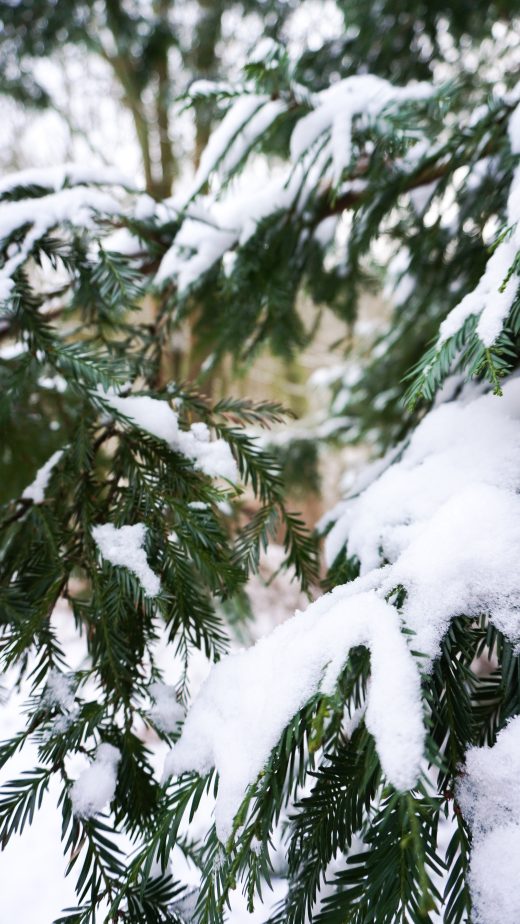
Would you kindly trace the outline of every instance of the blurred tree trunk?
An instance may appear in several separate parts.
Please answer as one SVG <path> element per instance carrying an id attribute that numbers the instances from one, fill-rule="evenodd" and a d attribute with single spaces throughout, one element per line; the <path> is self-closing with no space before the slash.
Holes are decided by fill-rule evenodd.
<path id="1" fill-rule="evenodd" d="M 170 120 L 171 82 L 169 68 L 169 41 L 163 41 L 158 45 L 156 63 L 157 84 L 156 107 L 156 130 L 158 135 L 160 158 L 160 176 L 157 177 L 151 194 L 158 198 L 166 198 L 171 195 L 173 182 L 177 174 L 177 163 L 170 134 Z M 167 22 L 170 4 L 169 0 L 159 0 L 155 5 L 155 11 L 159 24 L 158 28 L 163 34 L 168 35 Z"/>
<path id="2" fill-rule="evenodd" d="M 195 41 L 193 46 L 191 59 L 192 69 L 197 78 L 214 79 L 218 76 L 218 63 L 217 46 L 221 33 L 221 23 L 224 4 L 221 0 L 199 0 L 200 16 L 195 33 Z M 196 107 L 196 135 L 194 155 L 194 164 L 196 169 L 199 165 L 201 155 L 208 141 L 212 125 L 213 112 L 211 106 L 202 100 Z"/>
<path id="3" fill-rule="evenodd" d="M 148 55 L 146 83 L 156 91 L 153 100 L 143 100 L 139 70 L 140 62 L 133 60 L 127 32 L 127 21 L 119 0 L 108 0 L 106 7 L 106 22 L 111 34 L 112 49 L 108 50 L 100 43 L 103 56 L 110 65 L 122 92 L 122 100 L 132 117 L 141 154 L 146 192 L 159 201 L 171 195 L 173 182 L 178 174 L 178 165 L 171 133 L 170 110 L 172 91 L 172 78 L 169 65 L 169 52 L 172 40 L 168 16 L 171 6 L 170 0 L 154 0 L 153 9 L 157 24 L 153 38 L 153 53 Z M 221 33 L 221 22 L 225 0 L 199 0 L 199 17 L 195 28 L 192 46 L 185 55 L 186 64 L 194 78 L 215 79 L 218 75 L 218 43 Z M 183 333 L 184 362 L 175 345 L 162 347 L 160 386 L 174 377 L 198 378 L 204 358 L 193 336 L 193 325 L 190 321 Z M 193 157 L 195 170 L 211 133 L 213 113 L 211 104 L 202 101 L 196 108 L 195 145 Z M 159 303 L 149 295 L 146 306 L 147 313 L 156 318 L 159 311 Z M 205 390 L 211 390 L 211 380 L 205 380 Z"/>

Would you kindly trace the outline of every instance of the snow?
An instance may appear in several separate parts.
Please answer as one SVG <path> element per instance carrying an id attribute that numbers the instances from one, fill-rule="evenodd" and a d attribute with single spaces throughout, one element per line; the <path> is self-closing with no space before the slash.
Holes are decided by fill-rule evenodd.
<path id="1" fill-rule="evenodd" d="M 204 422 L 196 422 L 187 430 L 180 430 L 178 416 L 167 402 L 147 396 L 133 396 L 123 397 L 110 393 L 103 393 L 103 397 L 114 409 L 135 422 L 137 426 L 164 441 L 174 450 L 184 455 L 192 461 L 195 468 L 212 477 L 219 477 L 235 483 L 239 478 L 237 466 L 227 442 L 221 438 L 211 441 L 209 428 Z"/>
<path id="2" fill-rule="evenodd" d="M 420 525 L 394 566 L 387 584 L 406 586 L 408 592 L 403 612 L 406 625 L 415 632 L 414 647 L 431 657 L 436 656 L 442 638 L 448 628 L 450 619 L 457 615 L 478 616 L 486 613 L 498 629 L 513 640 L 520 640 L 520 581 L 515 566 L 520 545 L 520 499 L 518 494 L 489 485 L 477 484 L 464 489 L 444 503 L 425 525 Z"/>
<path id="3" fill-rule="evenodd" d="M 90 818 L 99 812 L 113 799 L 117 782 L 117 768 L 121 758 L 120 750 L 105 742 L 98 747 L 95 758 L 87 769 L 83 771 L 72 787 L 70 793 L 74 814 L 81 818 Z"/>
<path id="4" fill-rule="evenodd" d="M 27 352 L 27 345 L 24 343 L 19 341 L 12 343 L 8 343 L 0 347 L 0 360 L 7 361 L 18 357 Z"/>
<path id="5" fill-rule="evenodd" d="M 512 641 L 520 641 L 520 576 L 515 562 L 520 541 L 520 496 L 518 489 L 520 462 L 520 377 L 506 381 L 503 398 L 477 393 L 433 409 L 418 426 L 407 447 L 386 461 L 387 468 L 360 494 L 345 501 L 327 541 L 330 561 L 347 542 L 347 554 L 359 557 L 361 577 L 325 596 L 245 652 L 226 657 L 213 669 L 187 717 L 179 741 L 167 759 L 167 773 L 179 774 L 191 769 L 203 774 L 216 767 L 220 779 L 215 817 L 219 837 L 224 843 L 233 831 L 233 819 L 250 785 L 256 780 L 290 720 L 318 691 L 331 696 L 352 647 L 365 644 L 371 655 L 371 680 L 367 697 L 365 721 L 374 738 L 384 773 L 398 790 L 414 786 L 421 765 L 424 733 L 420 689 L 420 673 L 429 670 L 451 619 L 460 616 L 477 617 L 484 614 Z M 395 590 L 403 586 L 406 595 L 398 609 Z"/>
<path id="6" fill-rule="evenodd" d="M 158 682 L 155 682 L 149 686 L 149 692 L 153 700 L 153 705 L 148 711 L 148 715 L 156 727 L 161 731 L 168 733 L 173 733 L 177 731 L 179 724 L 183 721 L 185 713 L 184 707 L 178 702 L 175 687 L 170 685 Z"/>
<path id="7" fill-rule="evenodd" d="M 53 376 L 42 376 L 38 378 L 38 385 L 43 388 L 56 391 L 60 394 L 64 393 L 68 387 L 67 379 L 58 374 Z"/>
<path id="8" fill-rule="evenodd" d="M 96 166 L 84 164 L 67 163 L 59 165 L 37 168 L 30 168 L 10 174 L 0 179 L 0 196 L 19 187 L 37 186 L 46 189 L 57 191 L 66 186 L 81 184 L 131 186 L 129 179 L 116 168 L 107 166 Z"/>
<path id="9" fill-rule="evenodd" d="M 113 565 L 125 567 L 138 578 L 147 596 L 154 597 L 160 592 L 160 579 L 152 570 L 147 561 L 144 547 L 146 536 L 146 526 L 141 523 L 123 526 L 119 528 L 110 523 L 94 526 L 92 530 L 92 535 L 104 559 Z"/>
<path id="10" fill-rule="evenodd" d="M 520 538 L 520 497 L 517 493 L 520 458 L 520 379 L 505 383 L 503 399 L 488 394 L 463 402 L 449 402 L 431 411 L 417 428 L 398 461 L 393 462 L 363 493 L 346 500 L 338 512 L 338 517 L 326 540 L 326 557 L 330 564 L 347 543 L 347 554 L 359 558 L 362 575 L 378 569 L 383 562 L 390 562 L 380 586 L 384 591 L 402 583 L 408 591 L 403 610 L 406 625 L 416 633 L 413 646 L 432 659 L 450 619 L 455 615 L 488 613 L 499 628 L 513 639 L 520 637 L 518 610 L 520 602 L 520 582 L 514 563 L 514 551 Z"/>
<path id="11" fill-rule="evenodd" d="M 212 97 L 220 95 L 228 95 L 232 96 L 236 95 L 236 87 L 233 85 L 224 81 L 200 78 L 195 80 L 190 84 L 188 92 L 191 99 L 205 97 Z"/>
<path id="12" fill-rule="evenodd" d="M 58 708 L 59 714 L 54 718 L 51 733 L 53 735 L 59 735 L 64 733 L 78 715 L 79 707 L 75 700 L 74 689 L 74 679 L 73 675 L 63 673 L 57 669 L 53 669 L 48 673 L 46 684 L 42 696 L 42 706 L 49 708 Z"/>
<path id="13" fill-rule="evenodd" d="M 291 141 L 291 156 L 294 162 L 299 160 L 317 141 L 326 132 L 330 133 L 330 139 L 327 143 L 327 149 L 332 161 L 331 184 L 337 186 L 350 162 L 352 153 L 352 125 L 355 117 L 361 115 L 373 118 L 380 116 L 384 109 L 391 104 L 408 100 L 428 98 L 433 92 L 433 86 L 425 83 L 413 84 L 406 87 L 396 87 L 384 79 L 368 74 L 347 77 L 315 95 L 315 106 L 313 111 L 299 120 L 292 134 Z"/>
<path id="14" fill-rule="evenodd" d="M 457 789 L 457 798 L 464 816 L 470 824 L 473 837 L 469 882 L 472 895 L 475 924 L 516 924 L 520 918 L 520 894 L 518 888 L 520 873 L 520 790 L 518 786 L 520 771 L 520 717 L 516 716 L 500 733 L 493 747 L 473 747 L 467 750 L 465 768 Z"/>
<path id="15" fill-rule="evenodd" d="M 453 308 L 441 325 L 438 343 L 439 347 L 450 338 L 454 336 L 466 320 L 473 315 L 479 316 L 477 334 L 485 346 L 490 347 L 500 334 L 514 302 L 518 289 L 518 274 L 512 270 L 520 245 L 520 166 L 514 172 L 507 203 L 507 222 L 509 229 L 508 235 L 498 244 L 486 265 L 485 271 L 474 290 L 466 294 L 459 304 Z M 520 106 L 517 106 L 509 119 L 509 135 L 512 152 L 516 154 L 520 153 Z"/>
<path id="16" fill-rule="evenodd" d="M 305 202 L 305 190 L 311 189 L 318 170 L 309 170 L 305 184 L 305 171 L 301 168 L 295 169 L 288 174 L 284 172 L 258 188 L 249 182 L 215 203 L 207 198 L 197 201 L 197 208 L 190 211 L 172 245 L 163 257 L 155 279 L 156 284 L 160 285 L 170 278 L 175 277 L 180 293 L 184 293 L 191 286 L 233 247 L 246 244 L 254 233 L 259 222 L 276 212 L 290 207 L 301 196 L 301 203 Z"/>
<path id="17" fill-rule="evenodd" d="M 119 206 L 112 196 L 100 190 L 86 187 L 77 187 L 60 191 L 46 196 L 4 203 L 0 207 L 0 239 L 6 239 L 16 230 L 28 224 L 33 225 L 33 234 L 36 240 L 57 224 L 67 221 L 80 225 L 88 222 L 92 211 L 110 213 L 120 211 Z"/>
<path id="18" fill-rule="evenodd" d="M 286 110 L 286 104 L 281 100 L 271 100 L 268 96 L 251 94 L 238 99 L 211 137 L 202 155 L 199 169 L 194 182 L 197 191 L 203 186 L 212 171 L 218 166 L 225 172 L 231 172 L 254 144 L 267 130 L 278 116 Z"/>
<path id="19" fill-rule="evenodd" d="M 249 93 L 238 98 L 232 105 L 221 122 L 211 136 L 202 154 L 199 166 L 192 185 L 186 194 L 175 200 L 177 207 L 182 208 L 201 190 L 214 170 L 219 166 L 229 171 L 236 166 L 254 143 L 270 126 L 276 117 L 288 107 L 280 100 L 271 100 L 268 95 Z M 200 80 L 195 86 L 199 89 Z"/>
<path id="20" fill-rule="evenodd" d="M 255 46 L 250 52 L 248 56 L 248 63 L 253 64 L 264 63 L 276 57 L 280 49 L 280 45 L 272 38 L 268 36 L 262 36 Z"/>
<path id="21" fill-rule="evenodd" d="M 247 182 L 215 200 L 210 197 L 198 197 L 190 209 L 172 245 L 162 259 L 155 281 L 159 285 L 174 277 L 181 294 L 186 291 L 233 247 L 244 245 L 254 233 L 259 222 L 280 210 L 296 208 L 301 212 L 319 183 L 337 186 L 350 161 L 352 122 L 355 116 L 363 113 L 372 118 L 379 117 L 387 106 L 407 100 L 426 98 L 433 93 L 433 86 L 423 83 L 404 87 L 394 87 L 386 81 L 371 75 L 357 75 L 346 79 L 311 97 L 312 111 L 297 122 L 291 137 L 291 165 L 266 183 Z M 197 176 L 187 195 L 175 203 L 180 210 L 199 192 L 213 170 L 218 167 L 228 176 L 246 153 L 287 107 L 285 102 L 260 95 L 246 94 L 236 101 L 212 136 L 203 155 Z M 358 180 L 353 179 L 352 188 L 357 189 Z"/>
<path id="22" fill-rule="evenodd" d="M 372 670 L 365 723 L 375 738 L 382 765 L 389 780 L 399 789 L 411 788 L 416 782 L 423 753 L 424 732 L 420 691 L 420 674 L 401 629 L 397 611 L 370 590 L 353 594 L 361 582 L 327 595 L 283 624 L 249 650 L 228 656 L 215 665 L 187 717 L 180 740 L 167 758 L 166 772 L 177 774 L 190 770 L 206 773 L 214 766 L 219 774 L 219 787 L 215 815 L 218 837 L 224 844 L 232 834 L 233 821 L 248 788 L 258 777 L 287 724 L 315 693 L 333 696 L 338 677 L 353 646 L 366 645 L 370 649 Z"/>
<path id="23" fill-rule="evenodd" d="M 520 877 L 520 826 L 516 824 L 503 824 L 492 830 L 484 839 L 474 842 L 472 850 L 469 883 L 473 901 L 473 924 L 516 924 L 520 919 L 520 894 L 518 888 Z"/>
<path id="24" fill-rule="evenodd" d="M 75 703 L 73 684 L 73 677 L 56 669 L 52 669 L 48 674 L 44 691 L 42 701 L 46 706 L 54 706 L 58 707 L 65 712 L 69 712 L 74 709 Z"/>
<path id="25" fill-rule="evenodd" d="M 0 270 L 0 300 L 8 298 L 13 286 L 12 276 L 28 258 L 33 247 L 53 228 L 65 222 L 82 227 L 91 223 L 92 213 L 114 214 L 120 211 L 120 207 L 112 196 L 98 189 L 81 186 L 61 191 L 45 196 L 0 204 L 0 240 L 6 240 L 17 230 L 29 225 L 31 226 L 16 252 L 11 254 Z"/>
<path id="26" fill-rule="evenodd" d="M 34 481 L 28 486 L 24 490 L 21 497 L 26 500 L 32 500 L 35 504 L 39 504 L 43 502 L 45 498 L 45 492 L 54 468 L 62 456 L 64 450 L 59 450 L 52 454 L 45 464 L 37 471 Z"/>

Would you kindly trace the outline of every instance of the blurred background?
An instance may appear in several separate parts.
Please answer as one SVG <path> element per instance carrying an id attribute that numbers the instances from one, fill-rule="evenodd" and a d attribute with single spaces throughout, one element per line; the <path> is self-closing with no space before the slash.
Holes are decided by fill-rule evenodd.
<path id="1" fill-rule="evenodd" d="M 294 60 L 299 60 L 306 83 L 318 90 L 351 73 L 369 70 L 365 37 L 359 46 L 363 5 L 325 0 L 245 0 L 239 4 L 225 0 L 153 0 L 67 3 L 49 0 L 0 2 L 0 118 L 3 125 L 0 164 L 3 173 L 70 162 L 119 168 L 137 188 L 160 200 L 174 195 L 192 179 L 213 126 L 221 119 L 223 107 L 210 98 L 188 108 L 182 98 L 194 80 L 239 81 L 252 52 L 267 37 L 280 43 Z M 293 502 L 311 527 L 341 497 L 341 473 L 351 479 L 359 461 L 366 457 L 366 446 L 344 447 L 340 434 L 326 433 L 330 389 L 344 372 L 345 355 L 369 343 L 388 309 L 381 291 L 375 294 L 363 291 L 355 328 L 327 305 L 328 291 L 321 303 L 302 290 L 297 308 L 310 335 L 308 346 L 291 358 L 274 356 L 267 348 L 238 369 L 225 359 L 201 387 L 217 396 L 228 394 L 278 400 L 296 414 L 295 425 L 279 434 L 276 451 L 283 463 Z M 178 374 L 191 379 L 200 372 L 204 360 L 188 319 L 177 331 L 172 346 Z M 372 68 L 384 75 L 394 67 L 395 54 L 390 44 L 380 50 Z M 247 169 L 267 178 L 277 161 L 275 150 L 269 159 L 258 156 Z M 427 56 L 417 47 L 417 77 L 428 72 Z M 400 41 L 415 41 L 404 18 Z M 14 478 L 27 480 L 18 463 Z M 17 459 L 23 458 L 23 446 L 18 446 Z"/>
<path id="2" fill-rule="evenodd" d="M 70 162 L 119 168 L 134 186 L 160 201 L 178 195 L 190 183 L 212 130 L 225 112 L 229 99 L 203 95 L 188 107 L 184 96 L 195 81 L 221 81 L 235 87 L 248 74 L 254 78 L 254 61 L 262 42 L 273 41 L 287 53 L 296 82 L 299 78 L 308 92 L 320 90 L 348 76 L 370 72 L 401 85 L 411 80 L 465 81 L 470 89 L 475 75 L 500 89 L 518 66 L 518 0 L 379 0 L 369 3 L 356 0 L 86 0 L 9 0 L 0 3 L 0 167 L 3 173 Z M 323 221 L 322 235 L 334 237 L 334 252 L 318 267 L 311 286 L 299 287 L 296 297 L 303 349 L 283 351 L 283 343 L 255 350 L 247 362 L 235 365 L 229 357 L 201 377 L 203 389 L 217 397 L 223 394 L 280 400 L 297 415 L 295 425 L 274 438 L 289 488 L 310 527 L 335 503 L 369 454 L 378 454 L 406 432 L 399 389 L 389 390 L 410 368 L 433 334 L 438 314 L 446 311 L 441 296 L 437 312 L 425 310 L 421 327 L 403 344 L 389 349 L 384 340 L 391 310 L 410 295 L 406 254 L 374 251 L 357 266 L 347 266 L 345 245 L 350 221 L 345 214 L 330 230 Z M 204 371 L 211 349 L 204 342 L 193 306 L 189 318 L 179 325 L 172 339 L 170 377 L 193 379 Z M 270 152 L 251 157 L 246 170 L 267 181 L 287 147 L 287 131 L 281 142 L 274 137 Z M 431 290 L 444 282 L 439 272 L 444 256 L 434 252 L 423 226 L 424 258 L 432 262 Z M 389 301 L 384 284 L 384 265 L 395 281 L 404 276 Z M 17 488 L 28 480 L 18 465 L 12 475 Z M 414 205 L 419 223 L 422 217 L 418 191 Z M 24 458 L 24 447 L 19 443 L 16 458 Z M 359 372 L 361 365 L 370 370 L 364 379 Z M 358 390 L 351 402 L 353 384 Z"/>

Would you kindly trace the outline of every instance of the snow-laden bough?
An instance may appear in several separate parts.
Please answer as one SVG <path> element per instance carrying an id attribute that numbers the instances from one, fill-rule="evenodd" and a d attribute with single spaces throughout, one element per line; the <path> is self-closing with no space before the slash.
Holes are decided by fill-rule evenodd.
<path id="1" fill-rule="evenodd" d="M 451 619 L 461 616 L 476 618 L 486 614 L 498 629 L 514 642 L 520 640 L 520 575 L 515 562 L 520 540 L 520 378 L 505 384 L 503 399 L 484 394 L 468 401 L 453 402 L 434 409 L 418 427 L 405 451 L 365 491 L 345 503 L 328 541 L 334 559 L 346 543 L 348 554 L 359 557 L 362 577 L 326 595 L 245 652 L 229 656 L 214 667 L 188 715 L 180 740 L 167 758 L 166 773 L 177 775 L 192 769 L 204 775 L 214 766 L 220 776 L 215 818 L 219 838 L 225 842 L 233 830 L 233 820 L 247 792 L 269 760 L 270 754 L 293 717 L 316 693 L 332 694 L 352 648 L 365 645 L 370 653 L 371 677 L 367 695 L 366 726 L 373 736 L 382 768 L 389 782 L 402 791 L 414 786 L 421 770 L 425 732 L 421 694 L 421 672 L 429 671 Z M 393 590 L 404 587 L 404 601 L 397 607 Z"/>

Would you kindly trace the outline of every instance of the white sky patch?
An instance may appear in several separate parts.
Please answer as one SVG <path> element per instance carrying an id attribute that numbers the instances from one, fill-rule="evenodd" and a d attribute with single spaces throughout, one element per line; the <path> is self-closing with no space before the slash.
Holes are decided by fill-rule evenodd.
<path id="1" fill-rule="evenodd" d="M 74 782 L 70 793 L 74 814 L 82 818 L 90 818 L 101 811 L 113 799 L 117 782 L 117 768 L 121 758 L 120 750 L 106 742 L 98 747 L 95 758 L 88 768 L 82 772 L 78 779 Z"/>
<path id="2" fill-rule="evenodd" d="M 109 522 L 92 528 L 92 535 L 104 559 L 116 567 L 125 567 L 138 578 L 147 596 L 154 597 L 160 592 L 160 579 L 149 566 L 144 548 L 146 536 L 146 528 L 144 524 L 126 525 L 118 528 Z"/>
<path id="3" fill-rule="evenodd" d="M 374 736 L 383 767 L 390 781 L 399 789 L 409 788 L 416 782 L 423 753 L 424 732 L 418 667 L 408 648 L 396 611 L 372 591 L 354 593 L 360 582 L 321 598 L 303 613 L 297 614 L 247 651 L 226 657 L 214 667 L 187 717 L 180 740 L 167 758 L 166 772 L 178 774 L 188 770 L 205 773 L 215 766 L 219 774 L 219 786 L 215 816 L 218 835 L 223 844 L 230 837 L 234 817 L 249 785 L 255 781 L 289 721 L 317 691 L 332 694 L 351 647 L 363 644 L 371 650 L 372 674 L 366 716 L 367 726 Z"/>
<path id="4" fill-rule="evenodd" d="M 62 455 L 64 450 L 57 450 L 38 471 L 33 482 L 25 488 L 22 494 L 22 498 L 26 500 L 32 500 L 35 504 L 39 504 L 43 502 L 45 498 L 45 492 L 54 468 L 59 461 Z"/>
<path id="5" fill-rule="evenodd" d="M 515 717 L 499 734 L 493 747 L 471 747 L 466 754 L 466 764 L 457 789 L 457 797 L 464 816 L 471 825 L 473 837 L 469 882 L 473 901 L 473 913 L 475 924 L 516 924 L 520 919 L 520 893 L 518 887 L 520 876 L 520 789 L 518 785 L 520 774 L 520 717 Z"/>
<path id="6" fill-rule="evenodd" d="M 179 426 L 178 415 L 167 402 L 145 396 L 135 396 L 121 397 L 111 394 L 103 394 L 104 398 L 118 411 L 134 421 L 140 428 L 165 441 L 173 450 L 181 453 L 191 460 L 196 468 L 211 477 L 219 477 L 237 483 L 239 476 L 237 466 L 227 442 L 221 438 L 211 441 L 209 428 L 204 422 L 193 423 L 188 430 L 182 430 Z"/>

